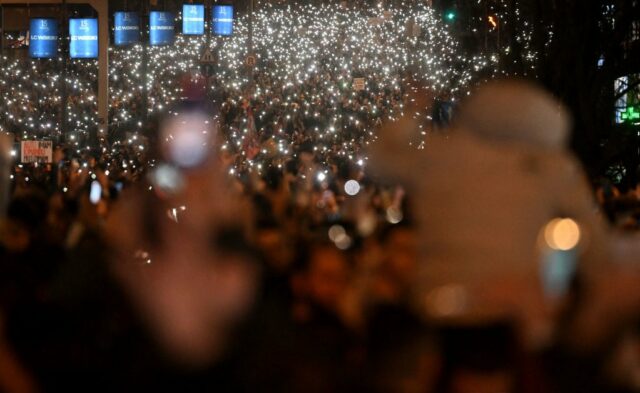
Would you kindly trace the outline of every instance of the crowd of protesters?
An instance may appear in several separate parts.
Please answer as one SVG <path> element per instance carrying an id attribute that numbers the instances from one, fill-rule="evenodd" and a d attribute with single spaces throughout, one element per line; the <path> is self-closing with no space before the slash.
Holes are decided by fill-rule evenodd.
<path id="1" fill-rule="evenodd" d="M 96 124 L 97 116 L 96 80 L 97 66 L 95 62 L 90 63 L 75 61 L 66 62 L 60 59 L 36 60 L 3 56 L 0 62 L 2 66 L 0 70 L 2 89 L 0 93 L 1 98 L 0 109 L 4 120 L 0 130 L 16 135 L 20 138 L 61 138 L 60 129 L 64 123 L 77 134 L 89 132 L 89 124 Z M 68 109 L 63 112 L 63 101 Z M 63 113 L 67 114 L 65 119 Z"/>
<path id="2" fill-rule="evenodd" d="M 477 272 L 477 277 L 496 276 L 489 300 L 496 305 L 506 299 L 526 310 L 525 286 L 508 284 L 501 263 L 515 255 L 529 264 L 536 236 L 520 237 L 519 227 L 533 219 L 536 230 L 554 216 L 572 216 L 589 231 L 592 251 L 577 259 L 602 258 L 600 232 L 612 232 L 598 217 L 605 216 L 631 236 L 638 227 L 638 192 L 621 193 L 605 185 L 596 192 L 604 213 L 599 214 L 574 164 L 560 147 L 567 120 L 549 118 L 550 135 L 537 133 L 535 118 L 547 116 L 546 97 L 521 85 L 494 91 L 463 107 L 460 121 L 445 135 L 426 135 L 411 116 L 388 124 L 386 134 L 364 162 L 367 134 L 392 112 L 411 104 L 404 90 L 356 93 L 338 103 L 315 93 L 314 86 L 339 82 L 330 72 L 302 86 L 278 89 L 267 75 L 256 75 L 258 93 L 249 101 L 221 94 L 216 147 L 228 146 L 187 167 L 173 163 L 158 129 L 134 143 L 113 142 L 93 151 L 59 143 L 52 164 L 21 164 L 7 159 L 10 195 L 0 230 L 0 387 L 13 392 L 80 390 L 102 391 L 167 390 L 193 391 L 388 392 L 637 392 L 640 350 L 637 340 L 637 312 L 626 312 L 640 304 L 633 264 L 623 273 L 599 265 L 605 282 L 592 279 L 590 269 L 578 270 L 553 322 L 553 335 L 533 322 L 504 312 L 461 311 L 466 296 L 477 297 L 454 286 L 435 287 L 434 266 L 443 277 L 452 272 L 471 289 L 466 273 Z M 514 100 L 528 100 L 540 112 L 512 114 L 528 123 L 485 110 L 491 100 L 503 109 Z M 328 142 L 315 131 L 340 126 L 336 139 Z M 243 133 L 246 126 L 248 136 L 240 146 L 227 144 L 233 133 Z M 305 102 L 311 98 L 323 112 L 305 111 Z M 528 281 L 537 282 L 535 265 L 526 267 Z M 410 147 L 408 141 L 425 140 L 425 151 Z M 362 116 L 375 108 L 386 116 Z M 330 122 L 339 113 L 349 124 Z M 285 100 L 295 113 L 274 104 Z M 613 254 L 627 256 L 622 245 Z"/>
<path id="3" fill-rule="evenodd" d="M 569 120 L 561 105 L 539 88 L 520 82 L 489 83 L 457 106 L 445 91 L 468 76 L 444 60 L 454 49 L 429 10 L 407 27 L 403 11 L 380 15 L 348 11 L 345 3 L 343 11 L 314 8 L 258 13 L 255 20 L 256 67 L 245 67 L 240 33 L 215 50 L 218 66 L 200 67 L 198 60 L 203 39 L 178 36 L 174 46 L 110 48 L 109 128 L 107 135 L 97 135 L 96 61 L 2 59 L 0 106 L 0 392 L 125 391 L 540 393 L 607 393 L 640 391 L 639 274 L 640 186 L 622 192 L 606 181 L 588 187 L 579 165 L 565 149 Z M 53 139 L 52 162 L 20 163 L 20 141 Z M 418 70 L 440 92 L 416 89 L 403 69 Z M 207 118 L 198 128 L 181 127 Z M 308 22 L 315 12 L 326 19 Z"/>

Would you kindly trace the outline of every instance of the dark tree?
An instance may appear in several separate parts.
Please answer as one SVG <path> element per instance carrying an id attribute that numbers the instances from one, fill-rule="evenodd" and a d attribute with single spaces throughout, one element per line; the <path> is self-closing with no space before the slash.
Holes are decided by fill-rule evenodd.
<path id="1" fill-rule="evenodd" d="M 470 54 L 478 54 L 497 61 L 499 67 L 492 63 L 480 77 L 518 76 L 535 79 L 549 89 L 569 107 L 574 119 L 572 146 L 593 178 L 606 175 L 626 185 L 634 185 L 640 180 L 638 170 L 640 163 L 639 125 L 615 123 L 615 104 L 621 97 L 629 95 L 635 97 L 630 104 L 638 105 L 640 73 L 640 0 L 434 0 L 433 4 L 443 12 L 454 9 L 461 15 L 453 25 L 464 49 Z M 615 82 L 619 77 L 631 75 L 628 81 L 614 89 Z"/>
<path id="2" fill-rule="evenodd" d="M 539 54 L 536 66 L 536 77 L 569 107 L 574 117 L 574 129 L 572 145 L 592 176 L 601 176 L 607 173 L 611 174 L 611 168 L 621 168 L 622 182 L 629 185 L 638 183 L 638 169 L 640 164 L 638 132 L 640 128 L 629 124 L 621 125 L 615 123 L 615 102 L 622 96 L 628 94 L 628 90 L 638 89 L 637 79 L 614 91 L 614 82 L 618 77 L 640 73 L 640 41 L 637 33 L 640 21 L 640 0 L 520 0 L 521 13 L 529 20 L 532 34 L 531 44 Z M 523 57 L 515 48 L 513 55 Z"/>

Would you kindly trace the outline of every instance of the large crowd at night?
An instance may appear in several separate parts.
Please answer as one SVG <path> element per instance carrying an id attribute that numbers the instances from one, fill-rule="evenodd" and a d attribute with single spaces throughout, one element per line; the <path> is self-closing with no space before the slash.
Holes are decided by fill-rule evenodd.
<path id="1" fill-rule="evenodd" d="M 37 60 L 5 54 L 0 61 L 0 144 L 0 159 L 0 211 L 0 392 L 64 391 L 403 392 L 465 393 L 486 392 L 631 392 L 640 390 L 639 299 L 634 261 L 640 227 L 640 188 L 619 189 L 606 179 L 586 179 L 565 144 L 570 121 L 562 106 L 545 92 L 525 82 L 487 82 L 500 75 L 494 55 L 465 56 L 445 24 L 429 5 L 361 7 L 338 5 L 262 6 L 254 14 L 252 43 L 256 64 L 249 66 L 248 17 L 236 19 L 233 37 L 190 37 L 178 33 L 173 45 L 109 47 L 109 112 L 106 133 L 98 132 L 97 60 Z M 52 163 L 21 163 L 20 141 L 52 140 Z M 206 47 L 215 55 L 215 63 L 203 66 L 199 59 Z M 544 294 L 528 285 L 539 282 Z"/>

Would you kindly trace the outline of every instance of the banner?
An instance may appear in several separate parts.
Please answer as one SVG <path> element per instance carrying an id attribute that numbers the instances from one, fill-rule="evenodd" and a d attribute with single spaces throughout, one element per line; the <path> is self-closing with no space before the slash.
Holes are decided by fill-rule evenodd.
<path id="1" fill-rule="evenodd" d="M 183 18 L 183 34 L 188 35 L 200 35 L 204 34 L 204 24 L 205 12 L 204 5 L 200 4 L 184 4 L 183 7 L 182 20 Z"/>
<path id="2" fill-rule="evenodd" d="M 116 12 L 114 16 L 114 39 L 115 45 L 119 46 L 130 45 L 139 42 L 140 33 L 139 18 L 137 12 Z"/>
<path id="3" fill-rule="evenodd" d="M 98 57 L 98 19 L 69 19 L 70 45 L 70 58 L 84 58 L 89 59 Z"/>
<path id="4" fill-rule="evenodd" d="M 21 163 L 52 163 L 53 159 L 53 141 L 21 141 Z"/>
<path id="5" fill-rule="evenodd" d="M 30 33 L 29 54 L 31 58 L 52 58 L 57 56 L 58 50 L 58 21 L 54 19 L 35 18 L 30 21 Z"/>
<path id="6" fill-rule="evenodd" d="M 214 34 L 224 36 L 230 36 L 233 32 L 234 10 L 232 5 L 213 5 L 213 30 Z"/>
<path id="7" fill-rule="evenodd" d="M 174 40 L 175 29 L 174 26 L 174 15 L 169 12 L 152 11 L 150 14 L 150 45 L 165 45 L 172 44 Z"/>

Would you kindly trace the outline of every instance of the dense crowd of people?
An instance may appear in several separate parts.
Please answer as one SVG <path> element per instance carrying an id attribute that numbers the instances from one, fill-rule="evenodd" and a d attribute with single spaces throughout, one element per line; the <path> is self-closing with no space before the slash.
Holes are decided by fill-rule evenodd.
<path id="1" fill-rule="evenodd" d="M 88 133 L 89 124 L 96 124 L 97 118 L 96 78 L 97 72 L 96 62 L 91 62 L 93 67 L 88 67 L 86 62 L 70 61 L 66 64 L 62 59 L 42 60 L 41 61 L 5 56 L 1 59 L 0 83 L 3 87 L 1 92 L 2 100 L 0 107 L 4 120 L 0 126 L 0 131 L 11 133 L 22 139 L 45 138 L 61 139 L 62 123 L 68 124 L 68 129 L 73 129 L 75 134 Z M 63 99 L 68 109 L 64 112 L 68 118 L 63 120 Z M 67 83 L 60 83 L 64 79 Z"/>
<path id="2" fill-rule="evenodd" d="M 237 118 L 224 121 L 231 148 L 251 146 L 255 149 L 256 139 L 269 138 L 276 144 L 276 154 L 286 158 L 291 150 L 286 148 L 290 135 L 315 122 L 313 128 L 305 130 L 307 135 L 335 142 L 346 155 L 354 156 L 364 139 L 371 140 L 373 133 L 362 134 L 370 125 L 401 114 L 401 88 L 409 77 L 419 75 L 434 94 L 462 94 L 475 73 L 491 70 L 489 61 L 483 57 L 468 58 L 457 52 L 457 42 L 430 6 L 402 2 L 369 8 L 355 6 L 315 5 L 282 6 L 267 4 L 254 12 L 252 50 L 248 48 L 248 17 L 240 15 L 234 23 L 234 34 L 230 37 L 189 36 L 177 34 L 172 45 L 152 46 L 140 44 L 109 48 L 109 134 L 92 138 L 98 129 L 96 75 L 97 61 L 67 59 L 63 50 L 57 59 L 24 59 L 4 56 L 0 64 L 3 86 L 0 112 L 6 116 L 2 131 L 10 132 L 22 139 L 55 138 L 69 142 L 79 153 L 98 141 L 108 150 L 113 143 L 128 143 L 132 136 L 148 136 L 149 118 L 166 113 L 183 95 L 181 79 L 185 73 L 203 71 L 208 96 L 225 102 L 221 109 Z M 216 63 L 204 65 L 199 61 L 206 47 Z M 245 60 L 250 53 L 255 57 L 253 76 Z M 344 138 L 341 131 L 361 130 Z M 288 133 L 281 136 L 279 128 Z"/>
<path id="3" fill-rule="evenodd" d="M 95 63 L 3 59 L 0 83 L 0 319 L 0 390 L 11 392 L 65 391 L 394 392 L 479 393 L 511 392 L 608 393 L 640 391 L 639 294 L 636 262 L 640 224 L 640 189 L 619 190 L 604 180 L 589 187 L 576 161 L 565 148 L 570 119 L 560 104 L 540 89 L 522 82 L 488 83 L 458 105 L 470 73 L 450 66 L 450 36 L 432 21 L 432 12 L 425 8 L 413 18 L 429 38 L 396 34 L 406 21 L 401 11 L 380 17 L 346 9 L 314 20 L 317 7 L 299 11 L 267 9 L 256 16 L 257 67 L 243 67 L 245 25 L 238 23 L 236 37 L 216 47 L 217 65 L 207 77 L 196 61 L 205 38 L 178 38 L 173 48 L 111 48 L 109 133 L 92 142 L 88 136 L 96 126 Z M 52 162 L 21 163 L 19 141 L 46 137 L 54 141 Z M 66 97 L 68 119 L 63 119 L 58 97 Z M 64 89 L 57 82 L 62 66 L 68 79 Z M 62 135 L 63 123 L 75 132 Z"/>
<path id="4" fill-rule="evenodd" d="M 291 137 L 292 156 L 259 170 L 229 176 L 238 159 L 250 153 L 247 148 L 222 149 L 243 108 L 224 109 L 233 98 L 222 99 L 218 120 L 227 127 L 212 128 L 213 150 L 199 161 L 180 161 L 166 135 L 180 136 L 180 126 L 166 118 L 142 149 L 133 144 L 80 153 L 60 145 L 54 152 L 54 164 L 12 164 L 11 195 L 2 224 L 2 333 L 0 381 L 7 391 L 56 391 L 64 389 L 119 390 L 179 389 L 184 390 L 272 391 L 539 392 L 635 391 L 635 333 L 633 313 L 593 336 L 593 345 L 576 345 L 571 336 L 586 333 L 579 329 L 584 309 L 596 304 L 586 283 L 573 286 L 552 340 L 535 346 L 512 318 L 473 318 L 473 322 L 452 322 L 425 311 L 416 280 L 425 280 L 423 267 L 456 261 L 452 254 L 444 261 L 426 258 L 424 246 L 437 247 L 432 240 L 459 232 L 425 233 L 424 205 L 444 207 L 419 183 L 449 179 L 432 174 L 438 167 L 407 169 L 422 150 L 400 146 L 406 129 L 424 140 L 424 130 L 411 115 L 385 126 L 394 138 L 382 140 L 365 166 L 314 139 L 305 139 L 304 130 L 322 123 L 311 115 L 284 120 L 277 112 L 262 123 L 256 115 L 256 136 L 282 131 Z M 625 195 L 604 186 L 597 193 L 605 212 L 626 230 L 637 229 L 636 194 L 631 190 Z M 424 153 L 436 157 L 450 152 L 443 148 L 436 153 L 429 146 L 454 146 L 461 138 L 427 135 Z M 629 297 L 615 302 L 623 309 L 638 297 L 614 276 L 610 279 Z M 178 116 L 208 112 L 194 103 L 173 107 Z M 537 148 L 531 147 L 524 172 L 547 173 L 533 158 Z M 446 314 L 451 301 L 444 292 L 432 306 Z M 525 288 L 492 282 L 512 298 Z M 267 163 L 266 136 L 254 156 Z M 483 188 L 457 191 L 482 200 Z M 473 166 L 475 147 L 464 154 Z M 450 171 L 470 170 L 450 162 Z M 248 108 L 261 113 L 258 99 Z M 98 198 L 91 194 L 95 183 L 100 184 Z M 581 199 L 576 196 L 568 199 L 567 207 Z M 494 187 L 491 198 L 504 195 Z M 407 106 L 417 99 L 404 95 Z"/>

